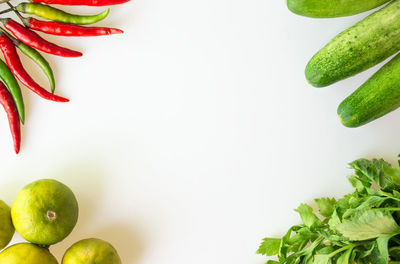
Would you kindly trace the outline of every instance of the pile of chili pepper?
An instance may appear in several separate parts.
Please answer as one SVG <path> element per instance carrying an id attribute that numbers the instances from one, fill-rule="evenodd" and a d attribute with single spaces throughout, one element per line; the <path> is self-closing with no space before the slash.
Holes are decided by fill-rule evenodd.
<path id="1" fill-rule="evenodd" d="M 23 2 L 14 7 L 8 0 L 0 0 L 0 3 L 8 4 L 8 9 L 0 11 L 0 15 L 13 11 L 19 19 L 20 23 L 10 18 L 0 18 L 0 40 L 0 49 L 4 56 L 4 61 L 0 58 L 0 98 L 0 102 L 7 114 L 14 143 L 15 152 L 19 153 L 21 142 L 21 124 L 24 124 L 25 118 L 24 102 L 18 80 L 25 86 L 44 99 L 57 102 L 69 102 L 67 98 L 55 95 L 55 81 L 52 69 L 49 64 L 39 51 L 63 57 L 77 57 L 82 56 L 81 52 L 69 49 L 50 42 L 41 37 L 36 31 L 59 36 L 97 36 L 124 33 L 120 29 L 104 27 L 83 26 L 98 22 L 107 17 L 109 10 L 93 15 L 80 15 L 68 13 L 49 5 L 52 4 L 67 5 L 103 6 L 121 4 L 130 0 L 31 0 L 31 2 Z M 17 49 L 34 61 L 42 70 L 50 83 L 50 92 L 35 82 L 22 65 Z M 25 17 L 20 13 L 32 15 L 46 20 L 41 20 L 31 17 Z"/>

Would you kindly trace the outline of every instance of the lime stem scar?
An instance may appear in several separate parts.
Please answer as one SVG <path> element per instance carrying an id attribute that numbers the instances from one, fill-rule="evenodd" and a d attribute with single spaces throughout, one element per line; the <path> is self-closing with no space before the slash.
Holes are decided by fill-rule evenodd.
<path id="1" fill-rule="evenodd" d="M 51 221 L 55 220 L 57 217 L 56 212 L 49 210 L 48 210 L 46 214 L 47 215 L 47 219 Z"/>

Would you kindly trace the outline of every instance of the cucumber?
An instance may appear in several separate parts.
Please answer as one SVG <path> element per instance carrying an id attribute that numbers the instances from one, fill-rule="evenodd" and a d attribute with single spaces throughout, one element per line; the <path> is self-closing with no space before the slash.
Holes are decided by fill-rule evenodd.
<path id="1" fill-rule="evenodd" d="M 358 127 L 374 120 L 400 107 L 400 53 L 385 65 L 360 87 L 340 104 L 337 111 L 343 125 L 350 127 Z"/>
<path id="2" fill-rule="evenodd" d="M 400 50 L 400 0 L 395 0 L 383 8 L 367 17 L 352 27 L 341 33 L 314 55 L 307 65 L 305 71 L 306 78 L 309 83 L 316 87 L 323 87 L 352 76 L 365 70 L 379 63 Z"/>
<path id="3" fill-rule="evenodd" d="M 382 5 L 391 0 L 287 0 L 287 5 L 289 10 L 296 14 L 309 17 L 319 18 L 323 18 L 340 17 L 353 15 L 367 11 Z"/>

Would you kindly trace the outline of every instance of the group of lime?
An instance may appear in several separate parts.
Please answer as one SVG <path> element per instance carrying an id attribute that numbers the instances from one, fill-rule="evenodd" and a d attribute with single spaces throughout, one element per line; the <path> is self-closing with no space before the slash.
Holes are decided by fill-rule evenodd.
<path id="1" fill-rule="evenodd" d="M 0 250 L 6 247 L 10 242 L 16 230 L 24 239 L 31 243 L 21 243 L 13 245 L 0 252 L 0 264 L 58 264 L 56 258 L 50 253 L 49 246 L 61 241 L 71 233 L 77 222 L 78 218 L 78 204 L 74 194 L 67 186 L 62 183 L 55 180 L 47 179 L 43 179 L 34 182 L 24 187 L 17 195 L 11 207 L 0 200 Z M 107 242 L 100 239 L 92 238 L 88 238 L 80 241 L 72 245 L 65 253 L 62 260 L 62 264 L 80 264 L 87 263 L 106 264 L 122 264 L 121 260 L 117 252 L 113 246 Z"/>

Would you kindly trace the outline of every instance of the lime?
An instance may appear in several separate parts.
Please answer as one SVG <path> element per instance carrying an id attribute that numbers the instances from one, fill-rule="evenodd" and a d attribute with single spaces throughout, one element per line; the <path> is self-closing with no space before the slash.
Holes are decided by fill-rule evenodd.
<path id="1" fill-rule="evenodd" d="M 10 207 L 2 201 L 0 199 L 0 250 L 7 246 L 11 240 L 14 234 L 15 230 L 13 226 L 11 218 Z"/>
<path id="2" fill-rule="evenodd" d="M 107 242 L 100 239 L 92 238 L 82 240 L 72 245 L 66 252 L 63 257 L 62 264 L 85 264 L 89 263 L 102 264 L 122 264 L 121 260 L 117 252 L 113 246 Z"/>
<path id="3" fill-rule="evenodd" d="M 53 255 L 48 251 L 50 250 L 28 243 L 19 243 L 21 244 L 16 244 L 6 249 L 0 253 L 0 263 L 3 264 L 57 264 L 57 261 Z"/>
<path id="4" fill-rule="evenodd" d="M 30 242 L 41 245 L 52 245 L 62 240 L 69 235 L 76 224 L 78 216 L 78 206 L 77 201 L 72 191 L 65 185 L 55 180 L 49 179 L 43 179 L 34 182 L 24 187 L 17 195 L 11 207 L 11 215 L 14 226 L 18 233 L 25 239 Z"/>

